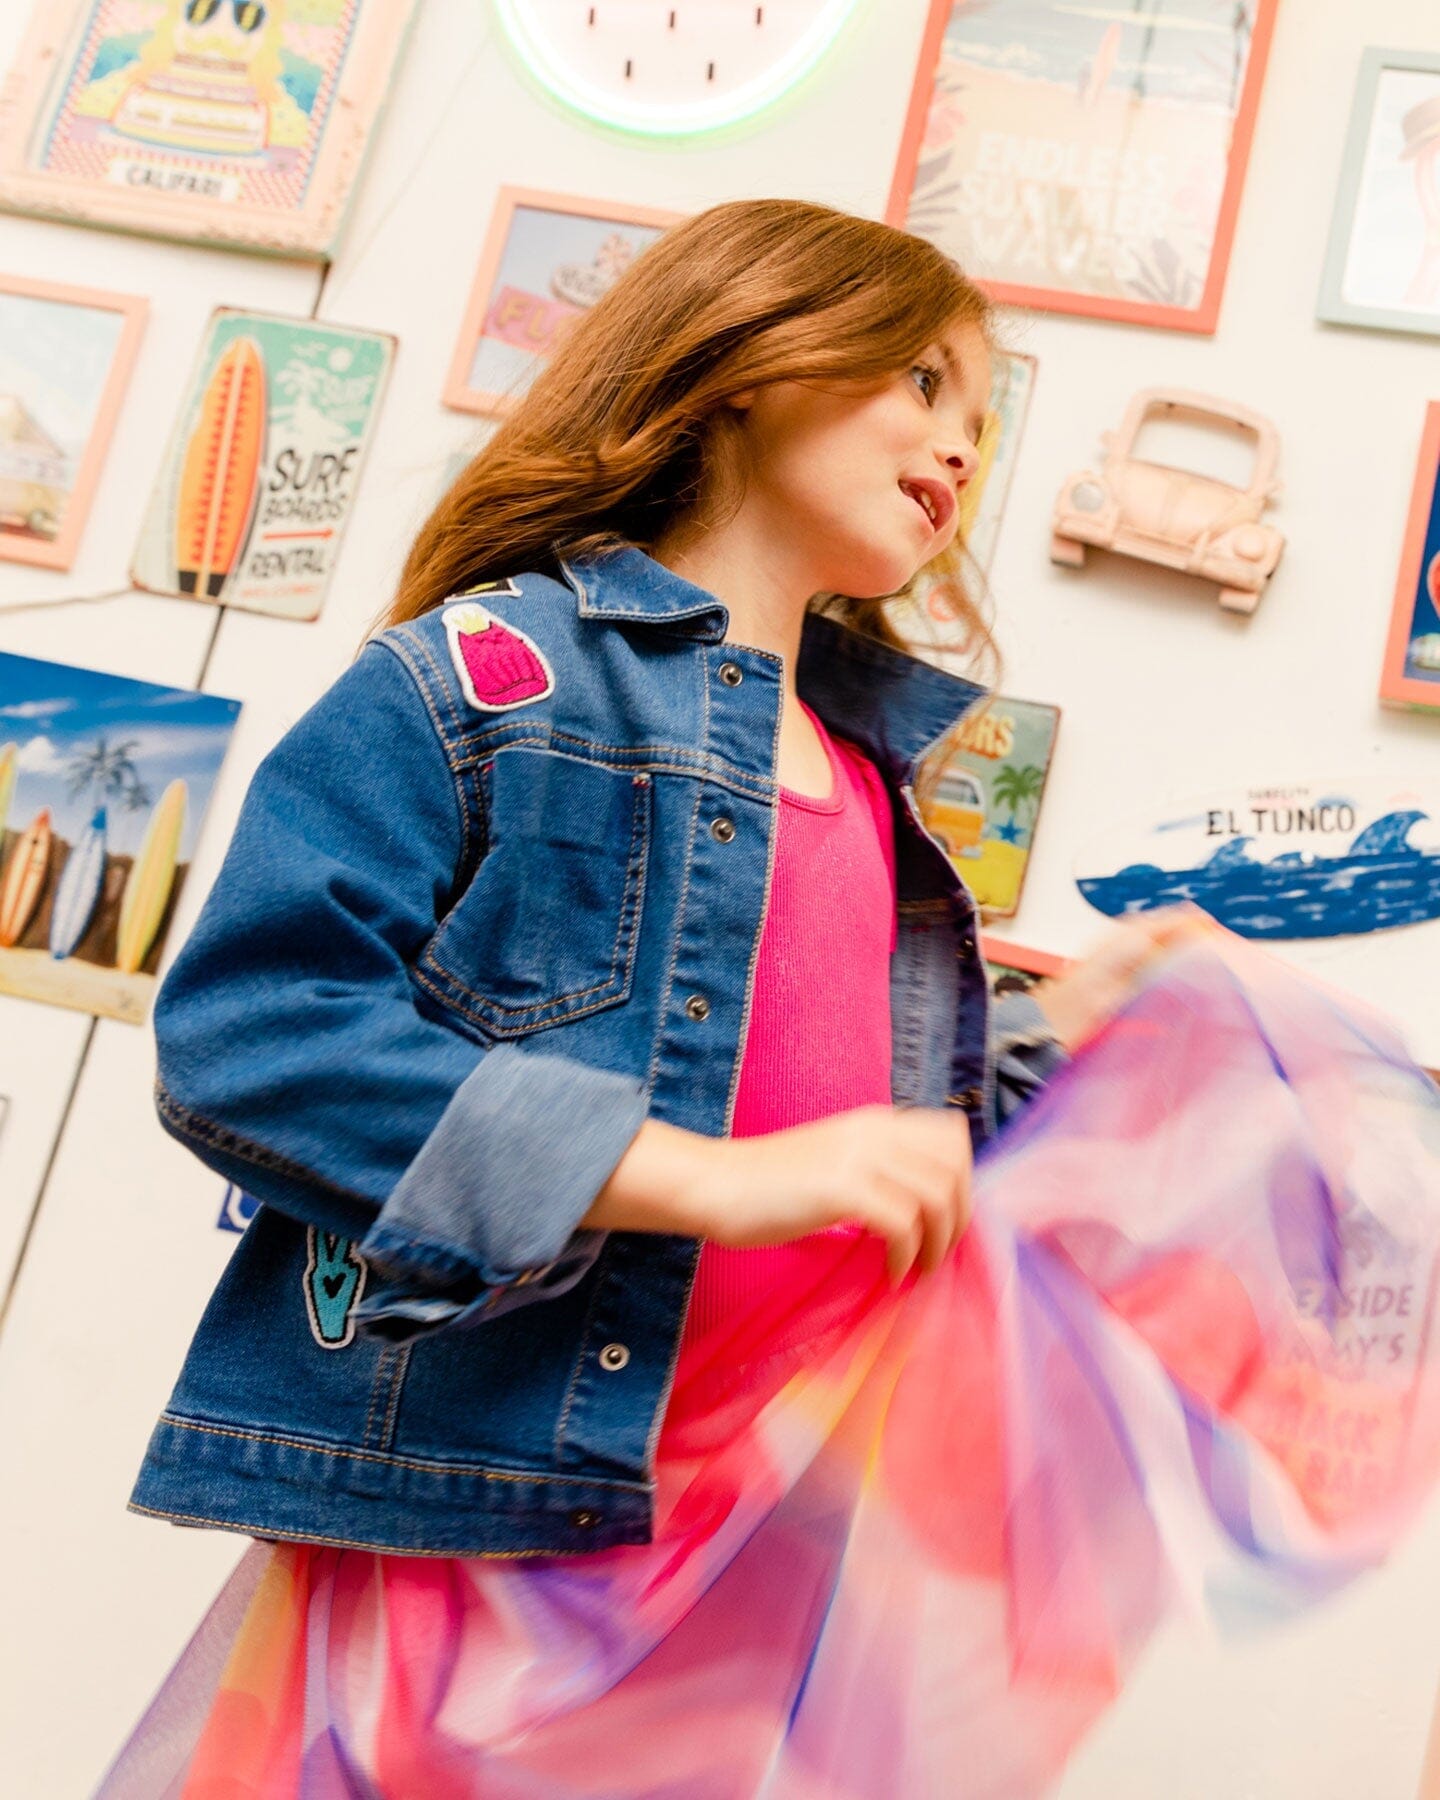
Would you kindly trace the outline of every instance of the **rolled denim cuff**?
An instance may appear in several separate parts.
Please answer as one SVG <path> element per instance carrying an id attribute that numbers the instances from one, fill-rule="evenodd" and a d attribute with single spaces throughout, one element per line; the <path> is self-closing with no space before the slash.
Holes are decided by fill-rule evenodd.
<path id="1" fill-rule="evenodd" d="M 565 1255 L 570 1286 L 596 1258 L 604 1233 L 575 1231 L 647 1116 L 647 1097 L 640 1081 L 564 1058 L 500 1046 L 490 1050 L 454 1094 L 434 1129 L 356 1248 L 386 1276 L 385 1286 L 408 1280 L 430 1289 L 443 1308 L 465 1292 L 464 1306 L 481 1297 L 474 1291 L 528 1286 L 527 1298 L 542 1298 L 544 1280 Z M 403 1310 L 406 1303 L 382 1292 L 369 1316 Z"/>
<path id="2" fill-rule="evenodd" d="M 1002 1126 L 1019 1112 L 1070 1059 L 1053 1032 L 1041 1007 L 1031 994 L 1014 989 L 995 998 L 991 1007 L 991 1032 L 995 1064 L 997 1125 Z"/>

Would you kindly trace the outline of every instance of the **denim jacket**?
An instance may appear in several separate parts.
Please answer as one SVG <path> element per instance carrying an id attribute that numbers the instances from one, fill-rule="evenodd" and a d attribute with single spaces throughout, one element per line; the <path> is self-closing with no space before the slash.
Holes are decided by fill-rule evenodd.
<path id="1" fill-rule="evenodd" d="M 643 1541 L 651 1534 L 654 1456 L 699 1250 L 692 1238 L 576 1229 L 646 1116 L 717 1137 L 730 1125 L 773 851 L 782 660 L 725 640 L 725 607 L 635 549 L 481 587 L 374 639 L 258 769 L 218 880 L 157 998 L 158 1109 L 165 1128 L 261 1203 L 217 1286 L 147 1452 L 131 1503 L 137 1511 L 255 1534 L 417 1553 L 540 1554 Z M 801 694 L 832 731 L 855 742 L 880 767 L 895 808 L 899 926 L 891 973 L 895 1103 L 963 1107 L 979 1144 L 1060 1059 L 1032 1001 L 1018 995 L 1002 1055 L 991 1041 L 974 903 L 918 817 L 913 786 L 921 758 L 981 692 L 972 685 L 815 615 L 807 617 L 797 675 Z"/>

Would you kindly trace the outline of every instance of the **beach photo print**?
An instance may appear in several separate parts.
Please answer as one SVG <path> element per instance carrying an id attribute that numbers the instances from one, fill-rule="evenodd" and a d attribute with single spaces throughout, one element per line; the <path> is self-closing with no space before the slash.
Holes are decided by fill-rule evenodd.
<path id="1" fill-rule="evenodd" d="M 361 470 L 395 348 L 394 337 L 316 322 L 222 308 L 213 317 L 144 522 L 132 572 L 136 585 L 149 591 L 180 595 L 276 616 L 308 620 L 318 617 L 357 492 Z"/>
<path id="2" fill-rule="evenodd" d="M 149 310 L 143 298 L 46 282 L 0 273 L 0 559 L 57 569 L 71 568 Z"/>
<path id="3" fill-rule="evenodd" d="M 976 276 L 997 299 L 1025 306 L 1208 333 L 1215 329 L 1277 0 L 1093 0 L 933 0 L 887 211 L 889 221 L 930 239 Z"/>
<path id="4" fill-rule="evenodd" d="M 145 1021 L 170 925 L 208 804 L 240 710 L 240 702 L 0 652 L 0 992 L 133 1022 Z"/>

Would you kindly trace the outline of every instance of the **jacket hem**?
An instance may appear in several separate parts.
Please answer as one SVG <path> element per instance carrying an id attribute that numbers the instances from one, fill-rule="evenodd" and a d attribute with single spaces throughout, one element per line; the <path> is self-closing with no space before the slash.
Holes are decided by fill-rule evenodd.
<path id="1" fill-rule="evenodd" d="M 130 1510 L 185 1524 L 242 1532 L 256 1537 L 328 1544 L 397 1554 L 527 1556 L 587 1553 L 621 1544 L 649 1542 L 653 1531 L 653 1493 L 649 1484 L 589 1475 L 571 1475 L 436 1462 L 326 1444 L 167 1414 L 158 1423 L 129 1503 Z"/>

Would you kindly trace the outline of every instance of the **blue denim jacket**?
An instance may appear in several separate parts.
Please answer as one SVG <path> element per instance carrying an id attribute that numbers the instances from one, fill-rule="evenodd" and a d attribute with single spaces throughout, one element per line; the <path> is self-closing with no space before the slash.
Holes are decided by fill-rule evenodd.
<path id="1" fill-rule="evenodd" d="M 725 640 L 725 607 L 634 549 L 546 575 L 522 573 L 378 635 L 258 769 L 217 883 L 157 997 L 158 1109 L 167 1129 L 262 1203 L 216 1287 L 131 1498 L 135 1510 L 261 1535 L 424 1553 L 570 1553 L 649 1537 L 654 1454 L 699 1251 L 694 1239 L 576 1229 L 646 1115 L 717 1137 L 729 1129 L 772 855 L 782 661 Z M 916 814 L 917 763 L 981 690 L 818 616 L 807 618 L 798 673 L 800 692 L 826 724 L 875 759 L 895 804 L 899 931 L 891 972 L 895 1102 L 964 1107 L 979 1143 L 1060 1056 L 1022 995 L 998 1070 L 973 902 Z"/>

